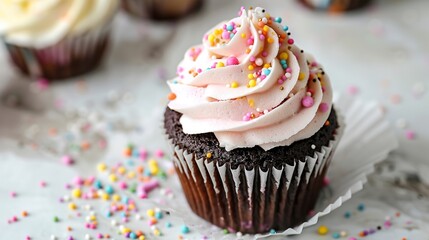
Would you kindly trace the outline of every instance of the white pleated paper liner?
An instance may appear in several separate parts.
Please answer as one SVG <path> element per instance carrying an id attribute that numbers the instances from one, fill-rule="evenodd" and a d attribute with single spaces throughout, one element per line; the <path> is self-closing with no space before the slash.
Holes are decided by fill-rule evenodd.
<path id="1" fill-rule="evenodd" d="M 388 122 L 385 120 L 381 109 L 377 103 L 367 103 L 346 95 L 342 95 L 334 100 L 335 108 L 342 116 L 345 126 L 341 140 L 340 140 L 334 155 L 327 174 L 330 180 L 330 185 L 322 191 L 314 210 L 315 214 L 310 219 L 298 226 L 273 234 L 268 234 L 244 235 L 239 239 L 260 239 L 272 236 L 284 236 L 300 234 L 304 228 L 317 224 L 319 218 L 328 214 L 338 208 L 354 194 L 362 189 L 367 180 L 367 175 L 371 174 L 374 170 L 374 165 L 385 159 L 391 151 L 395 149 L 398 145 L 396 137 Z M 183 216 L 183 220 L 197 231 L 211 239 L 237 239 L 237 234 L 225 234 L 218 228 L 196 216 L 188 206 L 184 197 L 178 197 L 176 206 L 171 207 L 171 210 Z M 178 159 L 180 164 L 188 164 L 185 162 Z M 246 177 L 252 177 L 249 173 Z M 201 166 L 195 166 L 197 169 Z M 182 206 L 186 203 L 186 207 Z"/>

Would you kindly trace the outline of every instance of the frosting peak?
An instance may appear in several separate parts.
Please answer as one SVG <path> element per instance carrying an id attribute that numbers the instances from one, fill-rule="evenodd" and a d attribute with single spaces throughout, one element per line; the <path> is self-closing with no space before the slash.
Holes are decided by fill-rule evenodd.
<path id="1" fill-rule="evenodd" d="M 229 149 L 259 146 L 266 150 L 279 146 L 287 146 L 296 141 L 310 137 L 322 127 L 329 115 L 332 103 L 332 92 L 330 83 L 322 68 L 311 56 L 306 54 L 295 45 L 286 26 L 281 25 L 282 19 L 272 17 L 261 7 L 246 11 L 243 7 L 240 11 L 239 17 L 219 24 L 204 34 L 202 45 L 194 46 L 187 51 L 183 60 L 178 66 L 177 77 L 167 82 L 176 98 L 168 104 L 170 108 L 183 114 L 180 121 L 186 134 L 194 134 L 214 132 L 221 146 Z"/>

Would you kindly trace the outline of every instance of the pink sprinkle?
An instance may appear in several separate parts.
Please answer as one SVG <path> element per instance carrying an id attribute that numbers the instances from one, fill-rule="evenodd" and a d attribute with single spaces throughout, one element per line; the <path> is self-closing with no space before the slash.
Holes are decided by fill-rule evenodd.
<path id="1" fill-rule="evenodd" d="M 227 64 L 227 66 L 234 65 L 238 65 L 239 63 L 239 61 L 236 57 L 232 56 L 228 58 L 226 62 Z"/>
<path id="2" fill-rule="evenodd" d="M 247 40 L 247 44 L 249 45 L 253 45 L 254 44 L 254 40 L 250 38 Z"/>
<path id="3" fill-rule="evenodd" d="M 349 237 L 348 240 L 357 240 L 357 238 L 353 237 Z"/>
<path id="4" fill-rule="evenodd" d="M 262 80 L 264 80 L 266 77 L 266 75 L 261 75 L 260 78 Z"/>
<path id="5" fill-rule="evenodd" d="M 26 236 L 26 240 L 31 240 L 31 237 L 30 236 Z"/>
<path id="6" fill-rule="evenodd" d="M 347 92 L 351 95 L 356 95 L 359 91 L 358 87 L 353 85 L 351 86 L 349 86 L 347 90 Z"/>
<path id="7" fill-rule="evenodd" d="M 164 156 L 164 152 L 160 149 L 159 149 L 155 151 L 155 156 L 159 158 L 162 158 Z"/>
<path id="8" fill-rule="evenodd" d="M 127 183 L 122 181 L 123 182 L 119 182 L 119 187 L 124 190 L 127 189 Z"/>
<path id="9" fill-rule="evenodd" d="M 288 44 L 292 45 L 290 44 L 294 44 L 294 40 L 292 39 L 288 39 L 287 43 L 288 41 Z"/>
<path id="10" fill-rule="evenodd" d="M 222 38 L 225 39 L 230 39 L 230 33 L 226 31 L 225 30 L 222 34 Z"/>
<path id="11" fill-rule="evenodd" d="M 314 102 L 313 98 L 309 96 L 305 96 L 302 100 L 301 102 L 304 107 L 308 108 L 313 106 Z"/>
<path id="12" fill-rule="evenodd" d="M 147 158 L 148 152 L 144 149 L 143 148 L 140 152 L 140 157 L 143 161 L 144 160 Z"/>
<path id="13" fill-rule="evenodd" d="M 46 185 L 47 185 L 45 181 L 42 181 L 38 184 L 42 187 L 46 187 Z"/>
<path id="14" fill-rule="evenodd" d="M 48 80 L 43 78 L 39 78 L 37 81 L 37 88 L 38 86 L 39 90 L 43 90 L 47 89 L 49 85 L 49 81 Z"/>
<path id="15" fill-rule="evenodd" d="M 84 180 L 80 177 L 78 176 L 74 178 L 73 183 L 77 186 L 82 186 L 84 184 Z"/>
<path id="16" fill-rule="evenodd" d="M 279 85 L 283 84 L 285 82 L 281 79 L 277 79 L 279 80 L 277 81 Z"/>
<path id="17" fill-rule="evenodd" d="M 15 198 L 17 195 L 17 193 L 15 192 L 10 192 L 10 196 L 13 198 Z"/>
<path id="18" fill-rule="evenodd" d="M 102 239 L 104 237 L 103 234 L 99 233 L 97 234 L 97 238 Z"/>
<path id="19" fill-rule="evenodd" d="M 74 163 L 74 161 L 71 156 L 67 155 L 64 155 L 62 158 L 63 165 L 64 164 L 68 166 L 73 165 Z"/>
<path id="20" fill-rule="evenodd" d="M 406 130 L 405 133 L 406 138 L 409 140 L 414 140 L 416 136 L 414 135 L 416 135 L 414 131 L 410 130 Z"/>
<path id="21" fill-rule="evenodd" d="M 99 141 L 99 147 L 102 149 L 106 148 L 107 144 L 107 141 L 103 139 Z"/>
<path id="22" fill-rule="evenodd" d="M 243 121 L 250 121 L 250 116 L 245 115 L 244 117 L 243 115 Z"/>
<path id="23" fill-rule="evenodd" d="M 12 219 L 13 222 L 17 222 L 19 220 L 17 216 L 13 216 Z"/>
<path id="24" fill-rule="evenodd" d="M 143 192 L 147 192 L 147 193 L 151 191 L 159 186 L 159 182 L 156 180 L 152 180 L 148 182 L 147 182 L 140 186 L 139 185 L 139 189 L 145 191 Z"/>
<path id="25" fill-rule="evenodd" d="M 321 103 L 319 107 L 319 110 L 324 113 L 325 112 L 329 109 L 329 105 L 326 103 Z"/>
<path id="26" fill-rule="evenodd" d="M 268 55 L 269 54 L 265 51 L 263 51 L 262 54 L 263 57 L 267 57 Z"/>
<path id="27" fill-rule="evenodd" d="M 330 179 L 329 178 L 325 176 L 323 180 L 323 184 L 324 186 L 328 186 L 330 183 Z"/>
<path id="28" fill-rule="evenodd" d="M 265 40 L 265 36 L 261 34 L 260 37 L 259 35 L 260 40 Z"/>
<path id="29" fill-rule="evenodd" d="M 292 70 L 289 66 L 287 69 L 286 67 L 286 72 L 289 73 L 293 72 L 292 71 Z"/>
<path id="30" fill-rule="evenodd" d="M 253 62 L 257 59 L 253 56 L 251 56 L 249 60 L 252 62 Z"/>

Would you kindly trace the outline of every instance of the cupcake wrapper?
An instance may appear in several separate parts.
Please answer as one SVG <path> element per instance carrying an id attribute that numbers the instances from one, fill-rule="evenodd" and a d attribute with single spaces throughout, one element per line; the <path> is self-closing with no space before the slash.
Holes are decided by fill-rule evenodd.
<path id="1" fill-rule="evenodd" d="M 341 12 L 353 10 L 361 8 L 367 5 L 372 1 L 370 0 L 298 0 L 307 6 L 314 9 L 330 11 L 331 12 Z"/>
<path id="2" fill-rule="evenodd" d="M 135 17 L 146 19 L 153 19 L 160 20 L 173 19 L 178 18 L 191 12 L 196 10 L 202 6 L 202 0 L 192 0 L 188 7 L 182 7 L 183 4 L 188 4 L 180 1 L 172 1 L 176 4 L 179 2 L 182 8 L 180 9 L 176 9 L 176 12 L 164 11 L 163 10 L 162 4 L 167 4 L 166 1 L 163 2 L 159 0 L 122 0 L 121 3 L 122 7 L 126 12 Z"/>
<path id="3" fill-rule="evenodd" d="M 22 72 L 33 77 L 43 77 L 51 80 L 67 78 L 82 74 L 90 71 L 97 67 L 101 61 L 108 46 L 112 22 L 110 20 L 107 24 L 78 36 L 73 36 L 67 37 L 56 44 L 42 49 L 23 47 L 9 43 L 3 40 L 10 55 L 12 61 L 18 68 Z"/>
<path id="4" fill-rule="evenodd" d="M 337 130 L 334 140 L 330 141 L 329 145 L 322 147 L 321 151 L 315 153 L 313 157 L 307 156 L 305 161 L 298 161 L 293 165 L 285 165 L 280 169 L 272 168 L 264 171 L 258 167 L 246 170 L 243 166 L 233 170 L 228 163 L 221 166 L 215 164 L 215 161 L 208 161 L 204 159 L 197 159 L 193 153 L 174 145 L 170 142 L 174 155 L 174 163 L 187 200 L 192 210 L 201 217 L 222 228 L 226 228 L 231 232 L 254 233 L 268 232 L 270 229 L 283 230 L 303 222 L 316 203 L 319 192 L 323 185 L 323 180 L 343 129 L 341 121 L 340 126 Z"/>

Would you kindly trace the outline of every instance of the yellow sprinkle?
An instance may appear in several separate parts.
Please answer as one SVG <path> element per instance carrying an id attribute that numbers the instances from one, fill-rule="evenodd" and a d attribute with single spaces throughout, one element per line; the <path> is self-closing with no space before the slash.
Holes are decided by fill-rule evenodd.
<path id="1" fill-rule="evenodd" d="M 110 199 L 110 195 L 106 193 L 103 193 L 102 195 L 102 199 L 106 201 Z"/>
<path id="2" fill-rule="evenodd" d="M 80 188 L 75 188 L 77 189 L 73 189 L 72 194 L 72 196 L 76 198 L 80 198 L 82 193 Z"/>
<path id="3" fill-rule="evenodd" d="M 121 232 L 123 233 L 121 234 L 126 234 L 132 231 L 130 230 L 132 229 L 127 228 L 123 228 Z"/>
<path id="4" fill-rule="evenodd" d="M 95 215 L 90 215 L 89 219 L 92 221 L 96 221 L 97 220 Z"/>
<path id="5" fill-rule="evenodd" d="M 252 79 L 253 80 L 250 80 L 248 84 L 249 84 L 249 87 L 255 87 L 256 85 L 256 80 Z"/>
<path id="6" fill-rule="evenodd" d="M 318 234 L 321 235 L 326 235 L 329 231 L 329 229 L 325 226 L 323 225 L 319 227 L 318 230 Z"/>
<path id="7" fill-rule="evenodd" d="M 215 29 L 214 32 L 215 35 L 220 35 L 222 33 L 222 29 Z"/>
<path id="8" fill-rule="evenodd" d="M 248 74 L 248 79 L 253 79 L 254 78 L 253 74 L 249 73 L 251 74 Z"/>
<path id="9" fill-rule="evenodd" d="M 109 174 L 109 180 L 112 182 L 116 182 L 118 179 L 116 175 L 115 174 L 111 174 L 110 176 Z"/>
<path id="10" fill-rule="evenodd" d="M 254 70 L 254 66 L 253 65 L 249 65 L 248 68 L 248 70 Z"/>
<path id="11" fill-rule="evenodd" d="M 215 35 L 211 34 L 208 36 L 208 41 L 212 43 L 213 43 L 215 39 Z"/>
<path id="12" fill-rule="evenodd" d="M 270 36 L 268 39 L 267 37 L 267 42 L 270 43 L 270 44 L 274 42 L 274 41 Z"/>
<path id="13" fill-rule="evenodd" d="M 146 213 L 147 213 L 148 217 L 152 217 L 156 214 L 155 213 L 153 209 L 148 209 Z"/>
<path id="14" fill-rule="evenodd" d="M 267 69 L 271 67 L 271 64 L 267 63 L 265 64 L 264 64 L 263 68 L 267 68 Z"/>
<path id="15" fill-rule="evenodd" d="M 242 33 L 241 36 L 242 38 L 246 38 L 246 34 L 244 33 Z"/>
<path id="16" fill-rule="evenodd" d="M 288 54 L 286 52 L 282 52 L 279 56 L 280 59 L 283 60 L 287 60 L 288 58 Z"/>
<path id="17" fill-rule="evenodd" d="M 99 163 L 97 166 L 98 171 L 103 172 L 107 169 L 107 167 L 105 163 Z"/>
<path id="18" fill-rule="evenodd" d="M 216 64 L 216 68 L 220 68 L 225 66 L 223 62 L 219 62 Z"/>
<path id="19" fill-rule="evenodd" d="M 208 159 L 212 157 L 212 153 L 211 152 L 207 152 L 206 154 L 206 158 L 208 158 Z"/>
<path id="20" fill-rule="evenodd" d="M 133 171 L 129 171 L 127 175 L 127 176 L 129 179 L 133 179 L 135 177 L 136 173 Z"/>
<path id="21" fill-rule="evenodd" d="M 112 196 L 112 200 L 116 202 L 119 202 L 121 199 L 122 198 L 118 195 L 116 194 Z"/>
<path id="22" fill-rule="evenodd" d="M 140 240 L 145 240 L 145 236 L 143 235 L 142 235 L 137 239 Z"/>
<path id="23" fill-rule="evenodd" d="M 126 172 L 126 168 L 122 166 L 118 168 L 118 173 L 122 175 Z"/>
<path id="24" fill-rule="evenodd" d="M 69 209 L 72 210 L 76 210 L 77 208 L 76 204 L 74 203 L 69 203 L 68 206 Z"/>
<path id="25" fill-rule="evenodd" d="M 149 159 L 148 166 L 149 164 L 149 169 L 152 175 L 154 175 L 158 174 L 159 170 L 159 168 L 157 162 L 155 160 L 151 159 L 150 161 Z"/>
<path id="26" fill-rule="evenodd" d="M 304 80 L 305 78 L 305 73 L 301 72 L 300 73 L 298 79 L 299 80 Z"/>
<path id="27" fill-rule="evenodd" d="M 248 99 L 248 103 L 250 107 L 254 107 L 254 100 L 252 99 Z"/>
<path id="28" fill-rule="evenodd" d="M 263 28 L 263 31 L 267 32 L 269 29 L 269 28 L 266 24 Z"/>
<path id="29" fill-rule="evenodd" d="M 240 85 L 238 83 L 234 81 L 235 82 L 232 82 L 230 86 L 232 87 L 230 88 L 236 88 Z"/>

